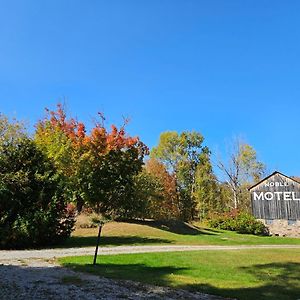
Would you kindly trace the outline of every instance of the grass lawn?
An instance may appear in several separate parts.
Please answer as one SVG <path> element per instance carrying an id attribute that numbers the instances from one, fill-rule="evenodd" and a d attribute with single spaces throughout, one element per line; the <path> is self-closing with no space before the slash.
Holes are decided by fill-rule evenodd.
<path id="1" fill-rule="evenodd" d="M 102 232 L 102 236 L 100 244 L 104 246 L 131 245 L 171 244 L 199 245 L 250 245 L 273 244 L 296 244 L 300 245 L 300 238 L 262 237 L 252 235 L 238 234 L 234 232 L 210 229 L 197 226 L 192 227 L 184 223 L 166 223 L 150 221 L 141 221 L 139 222 L 113 222 L 105 225 Z M 98 229 L 94 228 L 85 229 L 79 228 L 72 235 L 61 247 L 78 247 L 95 246 L 96 242 Z"/>
<path id="2" fill-rule="evenodd" d="M 206 292 L 212 294 L 241 299 L 257 299 L 295 300 L 300 298 L 300 250 L 296 249 L 268 250 L 256 249 L 254 250 L 212 251 L 174 252 L 164 253 L 130 254 L 103 256 L 98 257 L 98 262 L 96 266 L 91 265 L 93 257 L 89 256 L 61 258 L 59 262 L 64 266 L 80 271 L 87 272 L 115 279 L 129 279 L 140 282 Z"/>

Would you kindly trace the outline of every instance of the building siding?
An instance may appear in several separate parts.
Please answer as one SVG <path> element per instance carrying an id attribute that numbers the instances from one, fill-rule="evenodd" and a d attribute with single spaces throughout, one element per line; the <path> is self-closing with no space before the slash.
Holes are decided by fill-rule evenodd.
<path id="1" fill-rule="evenodd" d="M 252 209 L 253 214 L 257 219 L 274 220 L 300 220 L 300 184 L 294 180 L 276 171 L 274 174 L 262 181 L 254 187 L 250 188 Z"/>

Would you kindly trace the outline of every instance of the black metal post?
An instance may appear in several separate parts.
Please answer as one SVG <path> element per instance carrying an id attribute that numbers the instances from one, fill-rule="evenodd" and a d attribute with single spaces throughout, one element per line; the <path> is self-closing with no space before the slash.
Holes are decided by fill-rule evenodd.
<path id="1" fill-rule="evenodd" d="M 99 242 L 100 242 L 100 238 L 102 227 L 102 225 L 99 225 L 99 228 L 97 240 L 97 244 L 96 246 L 94 258 L 93 265 L 96 265 L 97 256 L 98 252 Z"/>

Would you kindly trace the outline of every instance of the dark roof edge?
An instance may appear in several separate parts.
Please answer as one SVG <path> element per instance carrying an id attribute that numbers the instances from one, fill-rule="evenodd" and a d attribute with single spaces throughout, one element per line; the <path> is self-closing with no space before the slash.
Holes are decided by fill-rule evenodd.
<path id="1" fill-rule="evenodd" d="M 282 173 L 278 171 L 276 171 L 274 172 L 268 176 L 261 180 L 259 182 L 248 188 L 248 192 L 249 191 L 263 182 L 276 174 L 280 174 L 280 175 L 289 179 L 297 183 L 298 184 L 300 184 L 300 182 Z"/>

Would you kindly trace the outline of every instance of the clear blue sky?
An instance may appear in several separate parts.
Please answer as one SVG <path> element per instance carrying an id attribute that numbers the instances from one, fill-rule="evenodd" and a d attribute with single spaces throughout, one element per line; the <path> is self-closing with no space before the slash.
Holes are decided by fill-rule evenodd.
<path id="1" fill-rule="evenodd" d="M 213 151 L 216 147 L 223 148 L 225 140 L 235 135 L 243 135 L 257 151 L 261 160 L 267 164 L 270 171 L 277 169 L 290 175 L 300 175 L 299 157 L 300 137 L 300 1 L 244 1 L 159 0 L 137 1 L 124 0 L 114 1 L 87 0 L 15 1 L 1 1 L 0 20 L 0 111 L 34 123 L 43 116 L 43 108 L 53 106 L 65 96 L 70 111 L 80 119 L 88 122 L 99 111 L 103 111 L 111 122 L 121 123 L 122 115 L 131 117 L 130 133 L 139 137 L 151 147 L 156 144 L 160 133 L 166 130 L 198 130 L 205 136 L 206 142 Z"/>

